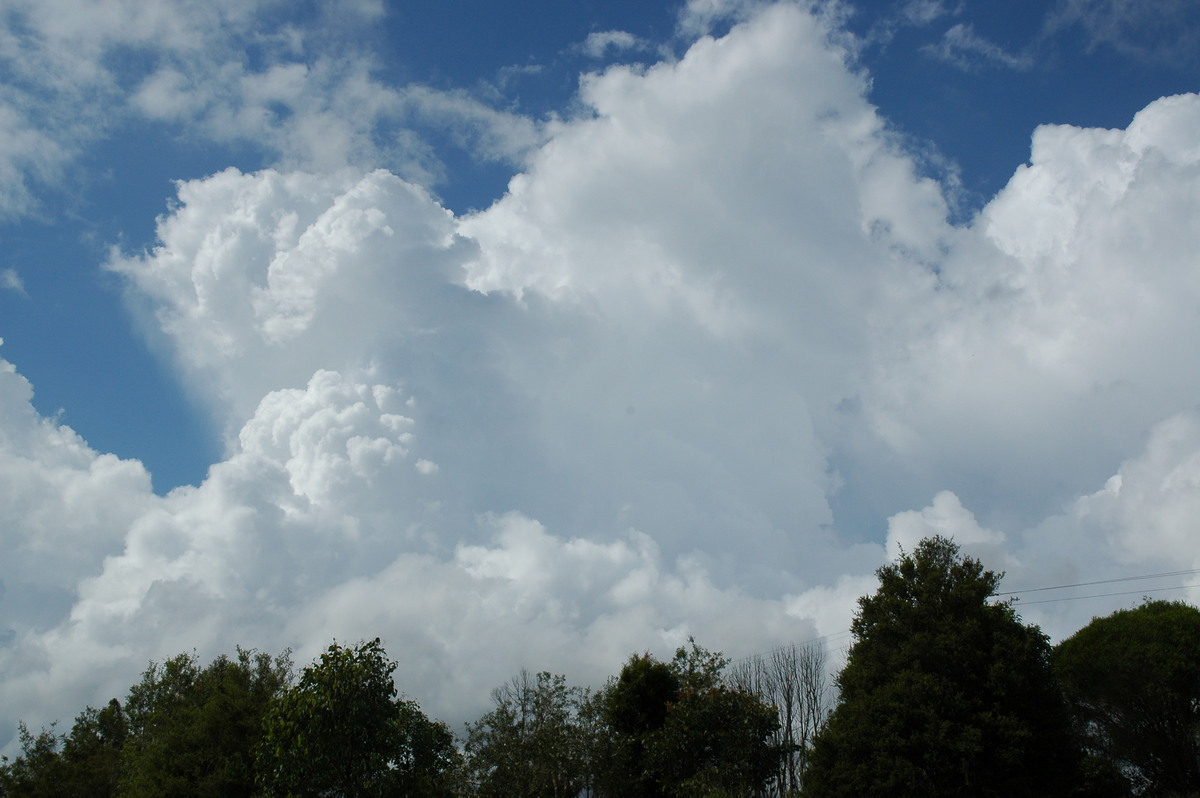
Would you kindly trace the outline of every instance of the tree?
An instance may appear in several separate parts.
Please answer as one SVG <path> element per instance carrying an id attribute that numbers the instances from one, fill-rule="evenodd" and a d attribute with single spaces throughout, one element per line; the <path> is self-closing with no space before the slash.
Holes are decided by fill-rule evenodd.
<path id="1" fill-rule="evenodd" d="M 1125 793 L 1150 796 L 1200 795 L 1200 610 L 1181 602 L 1149 601 L 1134 609 L 1121 610 L 1092 622 L 1055 647 L 1053 664 L 1067 696 L 1084 750 L 1096 765 L 1109 762 L 1125 785 Z"/>
<path id="2" fill-rule="evenodd" d="M 779 796 L 794 795 L 801 789 L 806 762 L 813 738 L 824 722 L 830 708 L 831 693 L 824 646 L 817 642 L 804 645 L 791 645 L 777 648 L 766 655 L 757 655 L 744 659 L 733 668 L 729 681 L 740 689 L 758 696 L 776 709 L 779 725 L 771 739 L 772 745 L 780 754 L 778 764 L 772 777 L 771 794 Z"/>
<path id="3" fill-rule="evenodd" d="M 658 798 L 666 794 L 659 776 L 650 770 L 647 763 L 646 745 L 650 734 L 660 729 L 665 722 L 670 703 L 678 697 L 680 687 L 679 676 L 671 666 L 646 654 L 632 656 L 615 680 L 610 681 L 591 704 L 589 715 L 594 723 L 592 787 L 601 796 L 640 798 Z"/>
<path id="4" fill-rule="evenodd" d="M 593 789 L 600 796 L 745 796 L 759 794 L 777 766 L 779 751 L 770 741 L 778 726 L 776 710 L 757 696 L 727 683 L 723 674 L 728 662 L 721 654 L 708 651 L 691 641 L 690 648 L 679 648 L 670 663 L 662 663 L 647 655 L 631 657 L 618 678 L 606 687 L 598 703 L 600 722 Z"/>
<path id="5" fill-rule="evenodd" d="M 581 790 L 587 774 L 587 739 L 581 724 L 581 709 L 588 697 L 586 690 L 567 686 L 564 676 L 541 672 L 534 676 L 523 670 L 507 684 L 493 691 L 494 708 L 473 724 L 469 724 L 465 748 L 475 793 L 483 798 L 521 795 L 530 798 L 574 798 Z"/>
<path id="6" fill-rule="evenodd" d="M 18 736 L 22 752 L 11 761 L 6 757 L 0 758 L 0 793 L 3 798 L 55 798 L 66 795 L 61 786 L 64 768 L 60 752 L 62 737 L 53 731 L 53 723 L 50 729 L 44 729 L 35 735 L 21 722 L 18 726 Z"/>
<path id="7" fill-rule="evenodd" d="M 452 735 L 444 725 L 429 720 L 414 702 L 399 698 L 392 677 L 398 663 L 388 659 L 379 638 L 349 648 L 332 643 L 317 661 L 304 669 L 297 683 L 278 694 L 267 715 L 265 735 L 258 754 L 259 782 L 264 794 L 276 796 L 337 796 L 341 798 L 402 795 L 442 795 L 445 777 L 456 761 Z"/>
<path id="8" fill-rule="evenodd" d="M 195 654 L 181 654 L 161 664 L 151 663 L 140 683 L 131 688 L 125 707 L 129 735 L 122 752 L 121 796 L 251 796 L 255 781 L 255 750 L 262 738 L 264 719 L 271 700 L 290 678 L 290 660 L 287 653 L 277 657 L 238 648 L 235 660 L 221 654 L 208 667 L 200 668 Z"/>
<path id="9" fill-rule="evenodd" d="M 837 680 L 841 696 L 824 729 L 817 735 L 803 793 L 810 798 L 845 796 L 986 798 L 990 796 L 1053 796 L 1065 794 L 1075 777 L 1074 756 L 1068 740 L 1066 710 L 1051 675 L 1049 642 L 1037 627 L 1023 625 L 1010 603 L 991 601 L 1001 577 L 961 554 L 957 545 L 941 536 L 922 540 L 914 551 L 877 570 L 880 586 L 874 595 L 862 597 L 851 629 L 855 640 Z"/>
<path id="10" fill-rule="evenodd" d="M 78 716 L 69 735 L 55 734 L 52 726 L 34 736 L 22 722 L 17 729 L 22 751 L 15 760 L 0 765 L 0 796 L 7 798 L 39 798 L 51 796 L 62 796 L 70 798 L 105 798 L 116 794 L 120 772 L 120 751 L 125 739 L 125 720 L 119 703 L 114 699 L 104 708 L 99 710 L 89 707 Z"/>
<path id="11" fill-rule="evenodd" d="M 63 783 L 66 794 L 96 798 L 106 798 L 117 795 L 122 773 L 122 751 L 128 736 L 128 726 L 125 714 L 119 701 L 112 699 L 103 709 L 96 709 L 89 706 L 77 717 L 70 733 L 63 741 L 62 756 L 64 764 Z"/>

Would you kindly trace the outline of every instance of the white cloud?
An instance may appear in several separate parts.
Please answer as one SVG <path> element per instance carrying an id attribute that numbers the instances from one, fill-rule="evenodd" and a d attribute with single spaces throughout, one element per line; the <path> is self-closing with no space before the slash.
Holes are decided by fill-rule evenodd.
<path id="1" fill-rule="evenodd" d="M 1200 322 L 1191 309 L 1200 298 L 1200 284 L 1189 264 L 1200 245 L 1196 226 L 1187 221 L 1200 211 L 1195 187 L 1200 164 L 1182 132 L 1193 126 L 1200 97 L 1188 95 L 1153 102 L 1122 132 L 1047 125 L 1034 134 L 1032 158 L 962 234 L 939 265 L 940 287 L 895 321 L 907 330 L 876 348 L 877 376 L 863 403 L 869 423 L 914 473 L 950 473 L 951 484 L 931 485 L 930 493 L 948 487 L 988 520 L 993 512 L 1018 515 L 1025 523 L 1054 510 L 1062 496 L 1089 490 L 1135 447 L 1149 426 L 1192 405 L 1200 385 L 1176 358 L 1181 342 L 1200 339 Z M 1023 496 L 1023 512 L 1006 497 Z"/>
<path id="2" fill-rule="evenodd" d="M 931 505 L 919 511 L 905 511 L 892 516 L 888 521 L 887 551 L 890 558 L 895 559 L 906 553 L 911 554 L 922 539 L 936 535 L 951 539 L 966 552 L 993 565 L 1000 565 L 1005 537 L 1002 533 L 980 527 L 972 512 L 964 508 L 957 496 L 948 491 L 942 491 L 935 496 Z"/>
<path id="3" fill-rule="evenodd" d="M 36 418 L 28 404 L 28 387 L 9 367 L 4 385 L 6 430 L 33 432 L 27 447 L 44 448 L 43 436 L 56 436 L 74 448 L 55 478 L 45 454 L 39 469 L 5 482 L 25 498 L 4 503 L 24 533 L 5 547 L 23 554 L 4 563 L 6 620 L 19 634 L 0 654 L 7 678 L 0 685 L 6 723 L 22 716 L 35 723 L 105 699 L 134 678 L 147 659 L 194 648 L 207 657 L 239 643 L 274 650 L 293 645 L 301 658 L 313 655 L 329 640 L 381 635 L 402 659 L 401 687 L 455 722 L 477 714 L 491 688 L 520 667 L 552 667 L 599 683 L 630 652 L 648 645 L 665 654 L 693 633 L 741 650 L 761 650 L 781 638 L 812 636 L 809 620 L 789 614 L 780 601 L 756 599 L 735 588 L 718 587 L 702 565 L 688 558 L 667 559 L 649 536 L 635 531 L 609 543 L 554 537 L 539 523 L 516 512 L 486 517 L 451 550 L 444 550 L 455 530 L 426 528 L 441 519 L 413 471 L 397 467 L 421 447 L 421 429 L 394 411 L 409 406 L 395 389 L 358 383 L 331 372 L 316 373 L 307 388 L 269 394 L 242 432 L 240 449 L 213 469 L 204 484 L 155 498 L 141 468 L 85 449 L 69 431 Z M 24 568 L 40 573 L 55 568 L 67 595 L 57 601 L 59 615 L 37 621 L 20 574 Z M 12 461 L 23 447 L 8 439 L 2 459 Z M 81 550 L 79 535 L 110 533 Z M 38 599 L 58 598 L 44 581 Z"/>
<path id="4" fill-rule="evenodd" d="M 1162 0 L 1151 5 L 1133 0 L 1058 0 L 1047 18 L 1046 31 L 1054 34 L 1065 28 L 1080 27 L 1093 49 L 1106 46 L 1131 57 L 1151 63 L 1171 67 L 1196 64 L 1200 46 L 1200 10 L 1191 0 Z"/>
<path id="5" fill-rule="evenodd" d="M 28 296 L 22 279 L 17 271 L 10 268 L 0 269 L 0 289 L 12 291 L 23 296 Z"/>
<path id="6" fill-rule="evenodd" d="M 369 365 L 384 342 L 425 335 L 439 323 L 434 315 L 407 314 L 406 304 L 420 311 L 421 297 L 452 275 L 467 246 L 454 237 L 451 217 L 421 189 L 382 171 L 361 175 L 345 171 L 331 176 L 267 171 L 249 175 L 231 169 L 211 177 L 179 184 L 179 208 L 159 221 L 159 247 L 134 257 L 114 256 L 108 267 L 128 278 L 132 300 L 141 304 L 148 325 L 166 335 L 181 366 L 230 432 L 235 432 L 269 391 L 300 386 L 317 370 Z"/>
<path id="7" fill-rule="evenodd" d="M 141 466 L 91 451 L 76 435 L 30 408 L 30 386 L 7 365 L 0 375 L 0 467 L 12 473 L 4 542 L 23 557 L 1 564 L 3 622 L 16 633 L 0 650 L 0 708 L 35 725 L 120 693 L 150 659 L 196 648 L 206 657 L 239 644 L 296 650 L 301 662 L 334 638 L 381 635 L 402 664 L 401 687 L 453 721 L 480 711 L 488 690 L 523 665 L 599 680 L 634 649 L 669 649 L 689 635 L 738 655 L 823 634 L 842 641 L 855 602 L 893 546 L 936 530 L 993 553 L 1018 586 L 1155 565 L 1157 555 L 1184 554 L 1183 522 L 1196 500 L 1196 375 L 1178 357 L 1197 340 L 1197 96 L 1154 102 L 1122 132 L 1046 126 L 1035 133 L 1031 160 L 969 226 L 951 227 L 938 184 L 922 178 L 865 97 L 868 78 L 849 69 L 824 20 L 789 2 L 754 10 L 724 38 L 700 38 L 681 59 L 637 70 L 616 67 L 583 80 L 579 115 L 547 126 L 480 124 L 502 152 L 527 148 L 526 167 L 492 208 L 457 219 L 415 184 L 382 169 L 232 171 L 180 183 L 151 252 L 111 255 L 148 330 L 164 339 L 186 384 L 224 425 L 228 451 L 201 485 L 156 498 Z M 329 134 L 342 154 L 399 100 L 370 83 L 359 62 L 278 62 L 273 68 L 227 76 L 243 106 L 210 99 L 180 77 L 142 85 L 145 110 L 289 138 Z M 427 114 L 464 119 L 479 109 L 455 94 L 413 99 Z M 255 116 L 275 103 L 293 109 L 291 128 Z M 1077 611 L 1038 613 L 1057 635 Z M 691 4 L 689 13 L 709 20 L 729 4 Z M 360 80 L 344 105 L 326 95 Z"/>
<path id="8" fill-rule="evenodd" d="M 952 494 L 939 494 L 932 506 L 918 513 L 902 513 L 893 518 L 889 536 L 922 519 L 930 531 L 969 530 L 958 542 L 995 571 L 1008 571 L 1000 589 L 1020 593 L 1016 607 L 1028 621 L 1036 623 L 1057 639 L 1069 635 L 1096 616 L 1139 603 L 1148 595 L 1156 598 L 1200 600 L 1200 588 L 1180 587 L 1197 582 L 1186 570 L 1200 568 L 1190 521 L 1200 509 L 1200 415 L 1190 410 L 1156 424 L 1141 448 L 1125 460 L 1101 488 L 1065 503 L 1057 512 L 1007 536 L 980 528 Z M 1172 574 L 1153 578 L 1142 578 L 1157 574 Z"/>
<path id="9" fill-rule="evenodd" d="M 689 39 L 711 34 L 718 23 L 744 20 L 765 5 L 761 0 L 688 0 L 679 11 L 678 27 L 681 34 Z"/>
<path id="10" fill-rule="evenodd" d="M 909 24 L 917 26 L 926 26 L 946 15 L 954 15 L 960 12 L 959 8 L 948 8 L 944 0 L 910 0 L 901 8 L 900 15 Z"/>
<path id="11" fill-rule="evenodd" d="M 75 155 L 78 149 L 75 138 L 88 138 L 83 129 L 90 120 L 85 112 L 74 118 L 49 104 L 31 97 L 15 88 L 0 86 L 0 220 L 13 220 L 35 212 L 39 206 L 37 195 L 39 189 L 58 180 L 65 166 Z M 0 66 L 5 63 L 0 49 Z"/>
<path id="12" fill-rule="evenodd" d="M 598 59 L 605 58 L 610 50 L 619 52 L 646 46 L 636 36 L 625 31 L 610 30 L 591 32 L 581 46 L 581 50 L 590 57 Z"/>
<path id="13" fill-rule="evenodd" d="M 1130 565 L 1151 571 L 1176 570 L 1200 567 L 1200 555 L 1196 550 L 1191 521 L 1200 509 L 1200 417 L 1193 411 L 1175 416 L 1154 426 L 1143 452 L 1124 463 L 1102 490 L 1081 498 L 1071 506 L 1067 517 L 1088 530 L 1096 544 L 1101 545 L 1117 564 Z"/>
<path id="14" fill-rule="evenodd" d="M 376 61 L 361 45 L 363 26 L 376 24 L 384 9 L 378 0 L 343 0 L 285 14 L 276 0 L 196 4 L 177 0 L 81 2 L 77 0 L 14 0 L 5 9 L 13 23 L 0 33 L 0 66 L 15 78 L 0 91 L 0 218 L 15 218 L 35 211 L 39 192 L 60 186 L 65 168 L 83 148 L 123 124 L 146 120 L 171 126 L 182 140 L 251 147 L 280 168 L 329 172 L 349 166 L 364 170 L 381 166 L 428 186 L 444 179 L 444 167 L 413 128 L 433 129 L 467 149 L 471 157 L 517 163 L 542 138 L 536 122 L 491 106 L 462 92 L 440 92 L 420 85 L 392 86 L 376 78 Z"/>
<path id="15" fill-rule="evenodd" d="M 1010 53 L 1000 46 L 978 35 L 970 24 L 958 23 L 947 30 L 938 44 L 924 48 L 925 52 L 939 59 L 968 70 L 975 69 L 981 66 L 995 66 L 1018 70 L 1029 69 L 1033 64 L 1033 58 L 1028 54 L 1018 54 Z"/>

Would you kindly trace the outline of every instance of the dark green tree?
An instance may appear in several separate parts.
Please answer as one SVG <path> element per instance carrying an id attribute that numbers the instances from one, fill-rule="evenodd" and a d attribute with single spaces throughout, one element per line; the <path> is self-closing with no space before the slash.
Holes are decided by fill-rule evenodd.
<path id="1" fill-rule="evenodd" d="M 581 720 L 581 710 L 588 698 L 586 691 L 567 685 L 564 676 L 543 672 L 533 675 L 524 670 L 507 684 L 493 691 L 494 708 L 473 724 L 468 724 L 465 748 L 475 794 L 483 798 L 501 798 L 519 795 L 528 798 L 573 798 L 579 794 L 585 782 L 587 771 L 587 735 Z"/>
<path id="2" fill-rule="evenodd" d="M 44 796 L 62 796 L 66 798 L 106 798 L 117 794 L 120 771 L 120 756 L 126 733 L 124 716 L 120 704 L 114 699 L 104 708 L 99 710 L 89 707 L 79 715 L 69 735 L 57 735 L 52 727 L 34 735 L 22 724 L 18 725 L 22 753 L 11 762 L 5 761 L 0 767 L 0 795 L 4 798 L 40 798 Z"/>
<path id="3" fill-rule="evenodd" d="M 680 689 L 679 675 L 669 665 L 647 654 L 632 656 L 618 676 L 596 695 L 588 710 L 593 726 L 592 788 L 603 798 L 658 798 L 666 795 L 660 776 L 651 770 L 647 762 L 646 746 L 649 736 L 664 725 L 671 702 L 678 697 Z"/>
<path id="4" fill-rule="evenodd" d="M 777 765 L 781 751 L 770 740 L 778 725 L 776 709 L 753 693 L 731 686 L 723 676 L 728 661 L 718 653 L 706 651 L 692 641 L 689 648 L 680 648 L 671 663 L 663 663 L 647 655 L 633 657 L 599 697 L 599 721 L 595 750 L 593 789 L 600 796 L 749 796 L 761 794 Z"/>
<path id="5" fill-rule="evenodd" d="M 457 757 L 450 731 L 442 724 L 429 720 L 415 703 L 399 698 L 392 677 L 398 663 L 389 660 L 378 638 L 349 648 L 333 643 L 316 662 L 304 669 L 297 683 L 277 695 L 268 714 L 264 739 L 258 750 L 259 785 L 268 796 L 337 796 L 343 798 L 374 796 L 434 796 L 444 794 Z"/>
<path id="6" fill-rule="evenodd" d="M 1054 665 L 1069 702 L 1089 762 L 1111 781 L 1114 774 L 1124 782 L 1124 793 L 1146 796 L 1200 796 L 1200 610 L 1182 602 L 1148 601 L 1140 606 L 1096 619 L 1057 646 L 1054 652 Z"/>
<path id="7" fill-rule="evenodd" d="M 195 654 L 181 654 L 161 664 L 152 663 L 139 683 L 131 688 L 125 707 L 129 733 L 122 754 L 121 796 L 133 798 L 144 796 L 251 796 L 255 788 L 255 751 L 263 735 L 265 715 L 273 697 L 290 679 L 290 661 L 287 654 L 274 658 L 264 653 L 237 649 L 236 659 L 221 655 L 208 666 L 200 669 Z"/>
<path id="8" fill-rule="evenodd" d="M 45 729 L 34 735 L 23 722 L 18 724 L 18 737 L 22 752 L 10 761 L 7 757 L 0 758 L 0 795 L 4 798 L 56 798 L 69 795 L 62 787 L 63 777 L 65 770 L 61 755 L 62 736 L 54 732 L 53 723 L 50 729 Z"/>
<path id="9" fill-rule="evenodd" d="M 76 796 L 89 796 L 93 798 L 106 798 L 117 795 L 122 772 L 122 750 L 128 735 L 126 717 L 120 702 L 113 698 L 103 709 L 88 707 L 77 717 L 70 733 L 63 741 L 62 756 L 64 765 L 63 782 L 66 794 Z"/>
<path id="10" fill-rule="evenodd" d="M 874 595 L 862 597 L 851 629 L 855 640 L 838 680 L 840 698 L 824 729 L 817 735 L 803 793 L 809 798 L 908 798 L 1050 797 L 1067 794 L 1077 776 L 1065 708 L 1050 671 L 1050 644 L 1038 628 L 1023 624 L 1010 603 L 993 601 L 1001 576 L 986 570 L 978 560 L 963 556 L 952 540 L 936 537 L 921 541 L 915 551 L 878 570 L 879 587 Z"/>

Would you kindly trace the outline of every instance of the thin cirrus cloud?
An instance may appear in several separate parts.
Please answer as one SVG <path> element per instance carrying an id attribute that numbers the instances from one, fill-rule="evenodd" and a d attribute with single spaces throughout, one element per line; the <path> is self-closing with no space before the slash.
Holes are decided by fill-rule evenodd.
<path id="1" fill-rule="evenodd" d="M 999 67 L 1017 70 L 1027 70 L 1033 66 L 1033 57 L 1026 53 L 1018 54 L 1009 52 L 998 45 L 978 35 L 970 24 L 957 23 L 948 29 L 937 44 L 926 47 L 924 51 L 934 57 L 964 69 L 970 70 L 985 67 Z"/>
<path id="2" fill-rule="evenodd" d="M 1058 0 L 1047 19 L 1046 33 L 1052 34 L 1065 29 L 1077 29 L 1083 34 L 1091 49 L 1111 48 L 1123 54 L 1146 62 L 1166 64 L 1197 63 L 1200 41 L 1196 26 L 1200 19 L 1200 9 L 1188 0 L 1165 0 L 1152 6 L 1130 0 Z"/>
<path id="3" fill-rule="evenodd" d="M 633 650 L 673 648 L 689 636 L 737 655 L 845 631 L 854 603 L 884 558 L 928 533 L 951 534 L 1023 588 L 1133 569 L 1198 565 L 1181 529 L 1200 498 L 1197 378 L 1176 356 L 1199 339 L 1196 273 L 1200 98 L 1187 94 L 1151 102 L 1123 131 L 1046 126 L 1035 131 L 1030 161 L 969 224 L 949 224 L 941 185 L 923 176 L 866 97 L 868 77 L 850 67 L 825 18 L 785 2 L 739 7 L 742 20 L 721 38 L 698 38 L 682 57 L 635 69 L 619 65 L 583 78 L 577 116 L 543 123 L 511 117 L 464 123 L 466 146 L 514 153 L 523 170 L 489 209 L 456 217 L 401 169 L 365 168 L 353 158 L 281 157 L 275 168 L 183 180 L 149 251 L 113 252 L 105 268 L 122 279 L 137 322 L 162 343 L 189 390 L 224 431 L 226 452 L 201 484 L 157 497 L 141 464 L 95 451 L 71 429 L 31 408 L 32 385 L 6 362 L 0 374 L 0 528 L 1 578 L 0 721 L 49 722 L 121 693 L 150 659 L 195 649 L 206 657 L 240 644 L 310 656 L 331 640 L 380 635 L 400 660 L 399 687 L 451 721 L 467 720 L 485 706 L 489 689 L 526 665 L 599 681 Z M 348 84 L 279 61 L 223 84 L 244 103 L 290 100 L 297 112 L 255 124 L 292 154 L 327 119 L 337 151 L 378 152 L 370 129 L 401 93 L 359 74 L 361 115 L 328 95 Z M 253 130 L 228 102 L 201 97 L 163 67 L 128 89 L 143 113 L 201 118 L 213 139 Z M 1095 608 L 1063 604 L 1030 611 L 1054 635 L 1074 630 Z M 730 4 L 690 3 L 682 21 L 703 28 Z M 452 116 L 457 95 L 437 95 L 428 107 Z"/>

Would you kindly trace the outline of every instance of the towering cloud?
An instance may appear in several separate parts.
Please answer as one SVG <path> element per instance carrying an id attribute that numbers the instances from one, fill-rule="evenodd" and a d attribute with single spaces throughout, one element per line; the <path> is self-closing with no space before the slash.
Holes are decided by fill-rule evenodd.
<path id="1" fill-rule="evenodd" d="M 224 432 L 225 453 L 201 484 L 156 497 L 141 465 L 94 451 L 69 428 L 32 410 L 30 384 L 6 362 L 0 374 L 0 540 L 12 555 L 0 562 L 0 724 L 48 721 L 120 693 L 147 661 L 195 648 L 206 657 L 240 644 L 310 656 L 331 640 L 380 635 L 401 664 L 400 687 L 454 722 L 480 711 L 490 688 L 524 665 L 599 680 L 634 649 L 670 649 L 691 634 L 736 656 L 826 634 L 841 640 L 856 598 L 891 551 L 932 532 L 953 534 L 1024 588 L 1194 563 L 1180 524 L 1198 500 L 1197 374 L 1180 358 L 1200 341 L 1197 276 L 1200 97 L 1179 95 L 1152 103 L 1124 130 L 1040 127 L 1029 162 L 969 224 L 949 224 L 941 186 L 922 174 L 865 96 L 867 86 L 827 21 L 792 3 L 746 6 L 728 36 L 697 38 L 681 58 L 638 68 L 618 66 L 582 79 L 578 114 L 546 124 L 497 115 L 478 146 L 525 156 L 504 197 L 483 211 L 457 217 L 400 170 L 362 168 L 374 149 L 330 163 L 297 157 L 255 172 L 232 169 L 180 183 L 151 250 L 110 256 L 140 324 L 163 345 L 186 385 Z M 223 115 L 197 111 L 164 67 L 126 95 L 147 113 L 187 112 L 213 126 Z M 334 91 L 281 57 L 255 77 L 264 97 Z M 1052 633 L 1068 632 L 1096 607 L 1030 605 Z M 730 4 L 691 3 L 684 19 L 699 31 Z M 300 140 L 316 116 L 274 119 L 280 141 Z"/>

